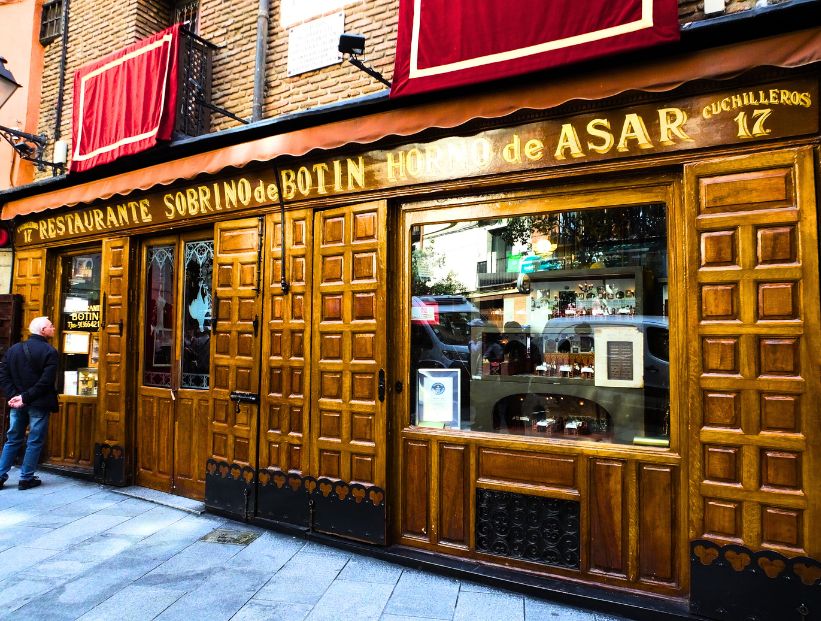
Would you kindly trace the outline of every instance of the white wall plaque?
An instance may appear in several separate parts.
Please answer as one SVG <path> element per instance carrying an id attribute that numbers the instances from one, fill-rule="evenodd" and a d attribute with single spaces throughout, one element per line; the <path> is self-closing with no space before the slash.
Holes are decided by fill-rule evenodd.
<path id="1" fill-rule="evenodd" d="M 293 28 L 289 32 L 288 61 L 287 73 L 289 77 L 341 62 L 341 55 L 338 51 L 339 38 L 344 31 L 344 12 L 339 12 L 334 14 L 307 22 Z"/>

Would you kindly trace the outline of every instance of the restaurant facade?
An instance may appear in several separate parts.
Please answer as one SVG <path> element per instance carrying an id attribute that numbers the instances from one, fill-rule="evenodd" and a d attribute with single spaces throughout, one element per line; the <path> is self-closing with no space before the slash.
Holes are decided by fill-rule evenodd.
<path id="1" fill-rule="evenodd" d="M 500 88 L 328 120 L 77 185 L 11 198 L 2 211 L 16 225 L 13 291 L 23 297 L 26 320 L 43 313 L 54 318 L 60 352 L 60 412 L 52 416 L 46 464 L 112 485 L 139 485 L 204 500 L 208 509 L 240 520 L 338 537 L 415 558 L 461 562 L 462 571 L 511 570 L 525 583 L 543 579 L 569 592 L 610 593 L 613 601 L 675 616 L 685 610 L 717 619 L 808 619 L 821 614 L 821 466 L 818 206 L 821 30 L 813 28 L 575 75 L 566 72 L 554 83 L 519 81 Z"/>

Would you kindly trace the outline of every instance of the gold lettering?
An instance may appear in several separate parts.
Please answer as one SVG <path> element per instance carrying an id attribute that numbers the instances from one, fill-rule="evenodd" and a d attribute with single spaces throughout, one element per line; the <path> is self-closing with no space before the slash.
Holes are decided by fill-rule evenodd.
<path id="1" fill-rule="evenodd" d="M 679 108 L 664 108 L 658 110 L 660 127 L 660 142 L 664 145 L 669 146 L 674 144 L 673 135 L 683 141 L 693 141 L 684 131 L 683 127 L 687 120 L 687 115 L 685 111 Z"/>
<path id="2" fill-rule="evenodd" d="M 290 200 L 294 198 L 297 190 L 295 182 L 295 174 L 293 170 L 289 169 L 284 169 L 280 171 L 282 193 L 283 199 Z"/>
<path id="3" fill-rule="evenodd" d="M 277 186 L 273 183 L 267 185 L 267 196 L 270 201 L 277 201 L 278 197 L 278 191 Z"/>
<path id="4" fill-rule="evenodd" d="M 217 212 L 222 210 L 221 200 L 221 196 L 219 191 L 219 187 L 218 183 L 214 183 L 213 188 L 214 192 L 213 193 L 215 201 L 215 208 Z"/>
<path id="5" fill-rule="evenodd" d="M 503 159 L 507 162 L 512 164 L 515 163 L 521 163 L 521 141 L 518 134 L 514 134 L 511 142 L 504 146 L 502 153 Z"/>
<path id="6" fill-rule="evenodd" d="M 119 220 L 119 224 L 121 227 L 129 223 L 127 205 L 123 204 L 119 204 L 121 205 L 117 205 L 118 216 Z M 172 210 L 172 217 L 173 215 L 173 208 Z"/>
<path id="7" fill-rule="evenodd" d="M 491 164 L 492 158 L 491 151 L 492 153 L 492 144 L 490 140 L 486 138 L 477 138 L 474 142 L 474 147 L 477 167 L 481 169 L 487 168 Z"/>
<path id="8" fill-rule="evenodd" d="M 109 228 L 116 228 L 118 225 L 116 214 L 113 207 L 109 205 L 106 208 L 106 226 Z"/>
<path id="9" fill-rule="evenodd" d="M 83 222 L 85 226 L 86 231 L 92 232 L 94 227 L 94 219 L 93 214 L 89 211 L 87 211 L 82 214 Z"/>
<path id="10" fill-rule="evenodd" d="M 203 185 L 198 187 L 198 192 L 200 207 L 200 212 L 204 214 L 208 212 L 212 212 L 213 208 L 211 205 L 211 195 L 210 190 L 208 186 Z"/>
<path id="11" fill-rule="evenodd" d="M 127 203 L 132 215 L 132 222 L 136 224 L 139 220 L 137 213 L 138 204 L 134 200 Z"/>
<path id="12" fill-rule="evenodd" d="M 65 232 L 65 220 L 64 216 L 58 216 L 56 219 L 56 227 L 58 235 L 63 235 Z"/>
<path id="13" fill-rule="evenodd" d="M 334 175 L 334 191 L 339 192 L 343 191 L 342 182 L 342 178 L 341 163 L 338 159 L 333 161 Z"/>
<path id="14" fill-rule="evenodd" d="M 104 215 L 101 209 L 96 208 L 93 210 L 94 226 L 97 231 L 101 231 L 105 229 L 104 219 Z"/>
<path id="15" fill-rule="evenodd" d="M 199 210 L 199 206 L 197 192 L 194 188 L 187 188 L 185 192 L 186 198 L 186 209 L 187 213 L 191 216 L 195 216 Z"/>
<path id="16" fill-rule="evenodd" d="M 596 138 L 599 138 L 603 141 L 599 144 L 588 141 L 586 146 L 590 149 L 600 154 L 605 154 L 609 152 L 615 144 L 615 140 L 610 128 L 610 124 L 609 120 L 602 118 L 590 120 L 587 126 L 587 133 Z M 600 127 L 605 128 L 600 130 Z"/>
<path id="17" fill-rule="evenodd" d="M 621 152 L 627 152 L 629 149 L 627 142 L 632 139 L 637 141 L 638 145 L 641 149 L 649 149 L 653 147 L 651 142 L 643 119 L 636 113 L 630 113 L 626 115 L 619 142 L 616 149 Z"/>
<path id="18" fill-rule="evenodd" d="M 421 160 L 422 156 L 418 148 L 412 148 L 407 153 L 405 158 L 408 175 L 412 177 L 418 177 L 423 167 Z"/>
<path id="19" fill-rule="evenodd" d="M 365 185 L 365 175 L 364 158 L 360 156 L 355 160 L 348 157 L 346 162 L 348 171 L 347 179 L 348 185 L 348 190 L 363 189 Z"/>
<path id="20" fill-rule="evenodd" d="M 257 185 L 254 189 L 253 194 L 255 202 L 261 204 L 265 202 L 265 185 L 263 181 L 259 180 Z"/>
<path id="21" fill-rule="evenodd" d="M 26 243 L 30 243 L 32 239 L 32 230 L 29 229 L 24 231 L 24 242 Z"/>
<path id="22" fill-rule="evenodd" d="M 403 152 L 399 151 L 396 155 L 392 152 L 388 152 L 386 161 L 387 175 L 386 175 L 389 182 L 394 182 L 406 178 Z"/>
<path id="23" fill-rule="evenodd" d="M 56 236 L 56 232 L 54 223 L 53 218 L 48 218 L 47 221 L 47 229 L 49 238 L 53 238 Z"/>
<path id="24" fill-rule="evenodd" d="M 434 145 L 430 145 L 426 147 L 425 160 L 426 173 L 430 175 L 435 172 L 442 172 L 442 157 L 443 155 L 440 148 Z"/>
<path id="25" fill-rule="evenodd" d="M 225 193 L 225 209 L 231 209 L 236 208 L 238 204 L 237 201 L 237 195 L 236 180 L 231 180 L 229 181 L 223 182 L 223 189 Z"/>
<path id="26" fill-rule="evenodd" d="M 742 106 L 742 98 L 740 95 L 736 94 L 731 96 L 731 102 L 733 109 L 734 109 L 738 108 Z"/>
<path id="27" fill-rule="evenodd" d="M 80 214 L 74 214 L 74 221 L 75 229 L 76 233 L 85 233 L 86 229 L 84 225 L 83 220 L 80 216 Z"/>
<path id="28" fill-rule="evenodd" d="M 301 166 L 297 171 L 296 178 L 297 188 L 302 196 L 308 196 L 312 188 L 312 181 L 310 173 L 306 166 Z"/>
<path id="29" fill-rule="evenodd" d="M 730 102 L 729 98 L 726 98 L 726 97 L 721 100 L 720 105 L 722 111 L 730 111 Z"/>
<path id="30" fill-rule="evenodd" d="M 324 163 L 318 163 L 313 166 L 313 170 L 317 177 L 317 190 L 318 194 L 322 195 L 327 193 L 325 176 L 329 169 L 328 165 Z M 275 198 L 270 199 L 275 201 Z"/>
<path id="31" fill-rule="evenodd" d="M 453 172 L 457 168 L 467 168 L 468 164 L 467 144 L 462 140 L 456 140 L 447 144 L 449 172 Z"/>
<path id="32" fill-rule="evenodd" d="M 165 194 L 163 199 L 165 207 L 165 215 L 167 219 L 172 219 L 174 216 L 174 210 L 175 208 L 173 198 L 171 194 Z"/>
<path id="33" fill-rule="evenodd" d="M 799 102 L 801 106 L 808 108 L 812 106 L 811 96 L 809 92 L 799 93 Z"/>
<path id="34" fill-rule="evenodd" d="M 538 160 L 542 158 L 544 145 L 539 139 L 531 139 L 525 144 L 524 151 L 526 158 L 532 161 Z"/>
<path id="35" fill-rule="evenodd" d="M 248 206 L 250 203 L 252 195 L 252 190 L 250 182 L 245 178 L 241 178 L 238 182 L 238 195 L 239 199 L 243 206 Z"/>
<path id="36" fill-rule="evenodd" d="M 71 215 L 67 215 L 66 218 L 66 223 L 68 231 L 70 235 L 74 235 L 74 224 L 73 219 Z"/>
<path id="37" fill-rule="evenodd" d="M 148 199 L 143 199 L 139 201 L 139 205 L 141 213 L 142 222 L 152 222 L 152 217 L 150 211 L 149 212 L 150 203 Z"/>
<path id="38" fill-rule="evenodd" d="M 769 94 L 769 102 L 767 102 L 771 105 L 780 103 L 779 102 L 779 90 L 777 89 L 770 89 Z"/>
<path id="39" fill-rule="evenodd" d="M 702 111 L 702 115 L 704 119 L 710 119 L 712 116 L 711 109 L 710 111 L 710 106 L 706 106 Z"/>
<path id="40" fill-rule="evenodd" d="M 572 124 L 567 123 L 562 125 L 559 139 L 555 154 L 556 159 L 561 160 L 567 159 L 564 151 L 569 149 L 572 157 L 576 158 L 584 156 L 579 140 L 578 134 Z"/>
<path id="41" fill-rule="evenodd" d="M 41 239 L 48 239 L 46 222 L 41 220 L 38 224 L 39 224 L 39 234 Z"/>

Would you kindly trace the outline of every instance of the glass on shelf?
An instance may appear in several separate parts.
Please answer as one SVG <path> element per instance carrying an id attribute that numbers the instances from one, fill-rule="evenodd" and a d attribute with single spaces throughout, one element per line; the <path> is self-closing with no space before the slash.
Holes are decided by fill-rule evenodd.
<path id="1" fill-rule="evenodd" d="M 96 368 L 80 368 L 77 372 L 77 393 L 79 396 L 96 397 L 97 395 L 98 383 L 98 373 Z"/>

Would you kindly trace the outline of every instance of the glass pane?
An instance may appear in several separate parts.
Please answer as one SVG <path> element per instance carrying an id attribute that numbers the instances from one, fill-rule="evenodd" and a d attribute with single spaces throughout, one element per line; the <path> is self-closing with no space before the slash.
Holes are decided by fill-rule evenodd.
<path id="1" fill-rule="evenodd" d="M 174 287 L 175 246 L 171 245 L 149 247 L 147 251 L 146 294 L 143 375 L 143 385 L 171 388 L 171 368 L 173 357 L 173 333 L 175 312 L 173 295 Z"/>
<path id="2" fill-rule="evenodd" d="M 411 423 L 422 426 L 627 444 L 669 446 L 669 391 L 666 208 L 657 205 L 544 213 L 508 218 L 430 224 L 413 228 L 411 244 L 412 288 L 411 311 L 411 403 L 416 404 Z"/>
<path id="3" fill-rule="evenodd" d="M 214 252 L 213 241 L 185 242 L 185 263 L 183 340 L 184 344 L 182 360 L 182 388 L 209 389 L 210 357 L 210 341 L 212 321 L 212 275 Z"/>
<path id="4" fill-rule="evenodd" d="M 101 256 L 98 251 L 81 255 L 65 256 L 61 258 L 61 268 L 62 278 L 60 316 L 55 322 L 60 328 L 60 342 L 57 348 L 60 353 L 61 375 L 59 379 L 62 395 L 97 396 L 97 369 L 99 357 L 100 302 Z"/>

